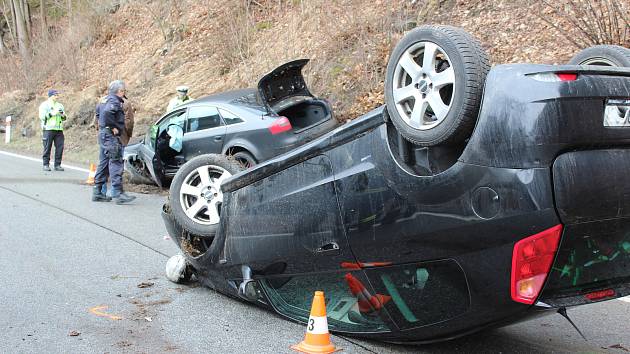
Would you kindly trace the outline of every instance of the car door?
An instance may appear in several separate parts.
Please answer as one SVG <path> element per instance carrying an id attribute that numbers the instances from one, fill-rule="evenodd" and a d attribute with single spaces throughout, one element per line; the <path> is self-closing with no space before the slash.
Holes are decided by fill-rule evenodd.
<path id="1" fill-rule="evenodd" d="M 186 116 L 186 108 L 176 110 L 168 114 L 161 119 L 154 125 L 150 129 L 141 148 L 140 153 L 148 168 L 154 180 L 160 187 L 164 186 L 166 182 L 165 177 L 164 165 L 161 154 L 161 149 L 166 148 L 168 137 L 166 133 L 171 124 L 183 125 L 184 120 Z"/>
<path id="2" fill-rule="evenodd" d="M 201 105 L 189 107 L 184 136 L 183 141 L 182 155 L 187 161 L 199 155 L 213 153 L 220 154 L 222 149 L 225 138 L 226 126 L 222 120 L 217 107 Z"/>

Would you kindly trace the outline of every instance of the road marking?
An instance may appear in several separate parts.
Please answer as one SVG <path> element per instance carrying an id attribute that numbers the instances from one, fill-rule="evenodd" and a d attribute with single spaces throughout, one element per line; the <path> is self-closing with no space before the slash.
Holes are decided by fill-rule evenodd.
<path id="1" fill-rule="evenodd" d="M 108 318 L 112 320 L 121 320 L 122 318 L 123 317 L 108 314 L 104 312 L 101 312 L 101 310 L 105 310 L 109 307 L 107 306 L 97 306 L 92 308 L 91 309 L 90 307 L 89 312 L 95 315 Z"/>
<path id="2" fill-rule="evenodd" d="M 618 298 L 618 300 L 625 302 L 630 303 L 630 296 L 625 296 L 627 297 Z"/>
<path id="3" fill-rule="evenodd" d="M 0 155 L 4 155 L 12 157 L 19 158 L 26 160 L 42 163 L 41 159 L 34 158 L 13 153 L 8 152 L 0 150 Z M 70 165 L 64 164 L 62 162 L 62 167 L 73 170 L 89 173 L 89 169 L 86 169 Z"/>

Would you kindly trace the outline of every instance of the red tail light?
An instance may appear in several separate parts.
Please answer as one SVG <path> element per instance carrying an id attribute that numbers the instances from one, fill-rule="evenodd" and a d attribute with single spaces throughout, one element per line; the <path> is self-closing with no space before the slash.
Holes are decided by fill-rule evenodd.
<path id="1" fill-rule="evenodd" d="M 605 290 L 597 291 L 585 294 L 585 298 L 586 298 L 591 301 L 595 301 L 613 297 L 616 295 L 615 291 L 612 289 L 607 289 Z"/>
<path id="2" fill-rule="evenodd" d="M 562 225 L 557 225 L 553 227 L 519 241 L 515 245 L 513 251 L 511 279 L 511 296 L 514 301 L 529 304 L 533 304 L 540 292 L 552 265 L 558 247 L 560 236 L 562 232 Z"/>
<path id="3" fill-rule="evenodd" d="M 577 80 L 577 74 L 575 73 L 556 73 L 557 77 L 561 80 L 559 81 L 573 81 Z"/>
<path id="4" fill-rule="evenodd" d="M 578 76 L 577 73 L 554 73 L 550 72 L 548 73 L 542 73 L 527 75 L 529 77 L 537 81 L 546 82 L 557 82 L 576 81 Z"/>
<path id="5" fill-rule="evenodd" d="M 285 117 L 278 117 L 274 122 L 269 128 L 270 131 L 273 135 L 288 131 L 292 129 L 292 127 L 290 121 Z"/>

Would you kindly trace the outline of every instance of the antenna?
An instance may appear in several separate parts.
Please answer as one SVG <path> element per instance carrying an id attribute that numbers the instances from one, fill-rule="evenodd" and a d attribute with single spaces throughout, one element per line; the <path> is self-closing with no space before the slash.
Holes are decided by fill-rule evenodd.
<path id="1" fill-rule="evenodd" d="M 575 324 L 569 317 L 567 313 L 566 307 L 560 307 L 557 312 L 569 321 L 569 322 L 575 329 L 585 341 L 589 341 L 587 339 L 580 330 Z"/>

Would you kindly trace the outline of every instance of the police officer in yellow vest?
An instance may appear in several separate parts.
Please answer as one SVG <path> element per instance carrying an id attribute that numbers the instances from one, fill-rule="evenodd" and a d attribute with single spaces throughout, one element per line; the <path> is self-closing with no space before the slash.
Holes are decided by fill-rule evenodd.
<path id="1" fill-rule="evenodd" d="M 188 95 L 188 90 L 189 90 L 188 86 L 179 86 L 176 88 L 177 94 L 177 96 L 171 99 L 169 103 L 167 108 L 167 112 L 172 110 L 178 106 L 182 104 L 191 100 L 192 100 Z"/>
<path id="2" fill-rule="evenodd" d="M 64 146 L 63 121 L 67 120 L 63 105 L 57 101 L 59 93 L 57 90 L 52 89 L 48 91 L 48 99 L 41 104 L 39 108 L 39 117 L 42 129 L 43 149 L 43 171 L 51 171 L 50 164 L 50 156 L 53 143 L 55 147 L 54 166 L 54 171 L 63 171 L 61 163 Z"/>

